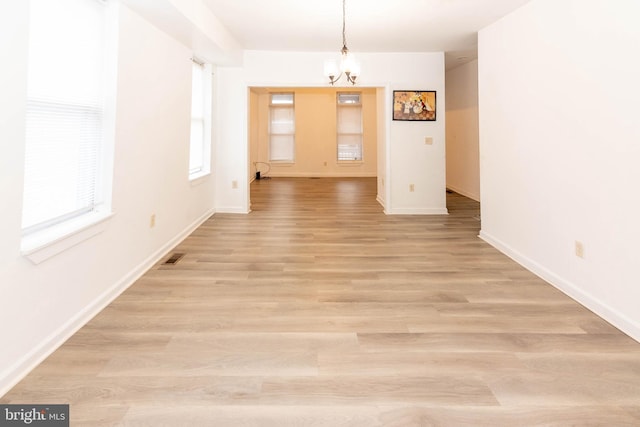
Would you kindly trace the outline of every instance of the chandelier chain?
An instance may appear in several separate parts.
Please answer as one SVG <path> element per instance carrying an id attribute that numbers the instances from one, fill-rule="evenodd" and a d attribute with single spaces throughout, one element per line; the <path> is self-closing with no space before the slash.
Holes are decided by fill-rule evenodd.
<path id="1" fill-rule="evenodd" d="M 343 0 L 343 23 L 342 32 L 343 44 L 343 48 L 346 48 L 346 16 L 346 0 Z"/>

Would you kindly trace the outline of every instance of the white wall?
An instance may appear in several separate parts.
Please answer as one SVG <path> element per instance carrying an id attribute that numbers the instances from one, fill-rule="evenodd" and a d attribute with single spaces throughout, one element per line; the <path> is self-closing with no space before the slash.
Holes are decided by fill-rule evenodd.
<path id="1" fill-rule="evenodd" d="M 385 116 L 378 119 L 390 123 L 385 128 L 386 134 L 378 140 L 388 143 L 383 164 L 388 168 L 384 175 L 386 179 L 385 210 L 391 214 L 446 214 L 445 187 L 445 140 L 444 53 L 363 53 L 358 56 L 363 71 L 357 86 L 385 88 Z M 315 53 L 246 51 L 242 67 L 220 68 L 220 86 L 224 88 L 221 101 L 219 121 L 221 134 L 219 151 L 234 162 L 224 162 L 232 171 L 221 171 L 217 210 L 242 211 L 248 207 L 248 176 L 246 165 L 242 164 L 247 154 L 247 131 L 248 87 L 322 87 L 327 85 L 323 73 L 324 60 L 336 56 L 337 52 Z M 392 90 L 436 90 L 438 94 L 437 100 L 438 119 L 434 122 L 391 122 L 391 94 Z M 232 191 L 230 183 L 236 176 L 244 181 L 239 184 L 239 191 Z M 434 145 L 425 145 L 424 140 L 427 135 L 433 137 Z M 415 192 L 409 193 L 409 184 L 414 184 Z"/>
<path id="2" fill-rule="evenodd" d="M 20 254 L 20 229 L 24 150 L 24 123 L 26 96 L 28 2 L 0 2 L 0 31 L 4 42 L 0 47 L 0 141 L 2 148 L 0 159 L 0 186 L 3 201 L 0 206 L 0 332 L 2 347 L 0 354 L 0 395 L 4 392 L 129 285 L 174 245 L 214 211 L 249 212 L 248 103 L 250 86 L 327 86 L 322 72 L 325 59 L 338 53 L 294 53 L 246 52 L 243 66 L 218 68 L 214 80 L 213 174 L 192 184 L 187 178 L 190 116 L 191 62 L 192 51 L 123 5 L 120 10 L 119 53 L 113 181 L 113 208 L 115 215 L 108 223 L 105 231 L 37 265 L 32 264 Z M 380 163 L 386 170 L 380 175 L 385 181 L 383 202 L 388 213 L 445 213 L 444 124 L 444 53 L 400 54 L 360 54 L 363 72 L 359 85 L 378 88 L 384 107 L 379 140 L 386 142 Z M 438 90 L 438 122 L 391 122 L 391 91 L 398 90 Z M 152 230 L 148 224 L 152 214 L 156 214 L 156 226 Z M 424 145 L 424 136 L 433 136 L 434 145 Z M 415 184 L 415 193 L 408 193 L 409 182 Z"/>
<path id="3" fill-rule="evenodd" d="M 214 101 L 216 109 L 214 131 L 217 135 L 215 168 L 217 172 L 216 195 L 216 211 L 228 213 L 248 213 L 250 209 L 249 204 L 249 149 L 248 145 L 249 125 L 248 105 L 250 94 L 246 82 L 244 70 L 239 67 L 219 67 L 218 72 L 218 89 Z"/>
<path id="4" fill-rule="evenodd" d="M 475 60 L 446 71 L 446 187 L 456 192 L 478 201 L 480 200 L 479 141 L 478 120 L 478 61 Z"/>
<path id="5" fill-rule="evenodd" d="M 640 222 L 637 215 L 640 210 L 640 119 L 640 62 L 636 53 L 640 44 L 640 3 L 635 0 L 566 0 L 535 0 L 479 33 L 479 65 L 482 237 L 640 341 L 640 277 L 637 266 L 640 255 Z M 584 259 L 574 256 L 574 241 L 583 242 L 585 250 Z"/>
<path id="6" fill-rule="evenodd" d="M 20 254 L 20 228 L 24 151 L 24 124 L 26 91 L 28 2 L 1 2 L 0 7 L 0 25 L 3 41 L 0 56 L 0 109 L 2 152 L 0 164 L 2 198 L 0 216 L 0 331 L 2 343 L 0 354 L 0 396 L 4 392 L 130 284 L 190 231 L 213 212 L 214 189 L 213 176 L 201 180 L 193 187 L 188 180 L 188 163 L 191 79 L 191 51 L 155 28 L 125 7 L 120 8 L 118 81 L 113 180 L 113 208 L 115 215 L 109 222 L 105 231 L 37 265 L 32 264 Z M 156 226 L 151 230 L 149 223 L 152 212 L 156 214 Z"/>
<path id="7" fill-rule="evenodd" d="M 233 37 L 226 28 L 205 4 L 204 0 L 119 0 L 157 27 L 186 46 L 191 46 L 197 53 L 199 59 L 215 64 L 236 65 L 242 62 L 242 52 L 240 44 Z"/>

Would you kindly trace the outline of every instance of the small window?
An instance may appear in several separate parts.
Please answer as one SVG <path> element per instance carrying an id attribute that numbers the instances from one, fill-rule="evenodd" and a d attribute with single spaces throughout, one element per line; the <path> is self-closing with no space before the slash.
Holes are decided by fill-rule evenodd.
<path id="1" fill-rule="evenodd" d="M 293 105 L 294 103 L 294 94 L 292 93 L 281 93 L 279 94 L 271 94 L 271 105 Z"/>
<path id="2" fill-rule="evenodd" d="M 338 162 L 345 161 L 363 161 L 362 149 L 363 133 L 361 95 L 360 93 L 337 93 L 337 158 Z"/>
<path id="3" fill-rule="evenodd" d="M 270 95 L 269 122 L 269 160 L 275 162 L 293 162 L 295 158 L 295 124 L 294 93 L 275 93 Z"/>
<path id="4" fill-rule="evenodd" d="M 109 37 L 113 22 L 109 18 L 107 2 L 88 0 L 69 0 L 61 8 L 59 3 L 48 0 L 32 0 L 30 4 L 28 88 L 27 92 L 24 190 L 22 220 L 23 250 L 29 246 L 24 242 L 40 238 L 45 244 L 76 231 L 87 223 L 93 223 L 98 216 L 110 212 L 109 175 L 109 152 L 112 147 L 110 122 L 106 116 L 107 108 L 112 108 L 105 95 L 110 82 L 108 70 L 114 65 L 108 52 Z"/>
<path id="5" fill-rule="evenodd" d="M 360 94 L 358 93 L 339 93 L 338 96 L 338 104 L 360 104 Z"/>
<path id="6" fill-rule="evenodd" d="M 191 127 L 189 161 L 189 178 L 194 179 L 210 173 L 211 143 L 211 67 L 193 59 L 192 68 L 192 94 L 191 117 Z"/>

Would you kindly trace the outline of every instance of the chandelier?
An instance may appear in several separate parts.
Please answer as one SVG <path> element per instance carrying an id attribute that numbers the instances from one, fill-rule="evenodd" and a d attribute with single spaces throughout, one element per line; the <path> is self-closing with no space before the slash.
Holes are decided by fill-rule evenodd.
<path id="1" fill-rule="evenodd" d="M 343 46 L 341 50 L 341 57 L 340 66 L 338 67 L 335 60 L 329 60 L 325 62 L 324 67 L 325 76 L 329 78 L 329 83 L 333 85 L 345 74 L 347 81 L 353 85 L 355 85 L 357 77 L 359 76 L 360 68 L 352 53 L 349 52 L 346 41 L 346 20 L 345 16 L 346 6 L 346 0 L 343 0 L 342 9 L 343 14 L 342 27 L 342 34 Z"/>

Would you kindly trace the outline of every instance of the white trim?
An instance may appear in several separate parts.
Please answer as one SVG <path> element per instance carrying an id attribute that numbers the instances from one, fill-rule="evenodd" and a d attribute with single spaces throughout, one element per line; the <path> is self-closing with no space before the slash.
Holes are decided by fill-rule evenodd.
<path id="1" fill-rule="evenodd" d="M 415 208 L 394 208 L 396 209 L 387 210 L 386 213 L 392 215 L 448 215 L 448 210 L 445 208 L 419 208 L 413 209 Z"/>
<path id="2" fill-rule="evenodd" d="M 216 207 L 216 213 L 222 213 L 243 214 L 247 214 L 251 212 L 251 210 L 246 210 L 242 208 L 236 207 Z"/>
<path id="3" fill-rule="evenodd" d="M 267 177 L 278 178 L 372 178 L 377 176 L 375 172 L 364 173 L 359 171 L 354 171 L 353 173 L 343 172 L 328 173 L 304 172 L 290 172 L 284 171 L 280 175 L 276 169 L 272 168 Z"/>
<path id="4" fill-rule="evenodd" d="M 559 276 L 538 263 L 515 250 L 500 240 L 481 230 L 478 237 L 497 249 L 501 252 L 564 293 L 634 339 L 640 342 L 640 324 L 622 313 L 599 300 L 591 294 L 585 291 L 575 284 Z"/>
<path id="5" fill-rule="evenodd" d="M 191 187 L 193 187 L 198 186 L 207 181 L 207 178 L 211 176 L 211 172 L 203 172 L 196 176 L 195 175 L 190 177 L 190 183 Z"/>
<path id="6" fill-rule="evenodd" d="M 365 164 L 365 161 L 361 160 L 337 160 L 335 164 L 339 167 L 359 167 Z"/>
<path id="7" fill-rule="evenodd" d="M 187 237 L 213 214 L 214 210 L 209 210 L 178 234 L 149 256 L 141 263 L 79 312 L 15 363 L 0 373 L 0 397 L 5 394 L 63 344 L 73 335 L 114 300 L 160 260 L 173 248 Z"/>
<path id="8" fill-rule="evenodd" d="M 203 125 L 202 156 L 202 167 L 196 171 L 188 173 L 188 178 L 190 182 L 198 181 L 202 178 L 211 174 L 212 166 L 212 125 L 213 121 L 212 117 L 213 107 L 213 70 L 212 65 L 204 62 L 200 62 L 195 58 L 191 58 L 192 62 L 202 67 L 203 79 L 202 83 L 203 97 L 203 112 L 202 121 Z M 193 131 L 193 114 L 191 117 L 190 138 Z M 191 145 L 191 139 L 189 139 L 189 151 L 190 155 L 193 148 Z M 191 93 L 192 101 L 195 94 Z"/>
<path id="9" fill-rule="evenodd" d="M 104 231 L 107 227 L 110 218 L 114 216 L 112 212 L 97 212 L 84 215 L 74 220 L 68 221 L 22 238 L 21 246 L 22 255 L 26 257 L 33 263 L 37 265 L 50 258 Z"/>

